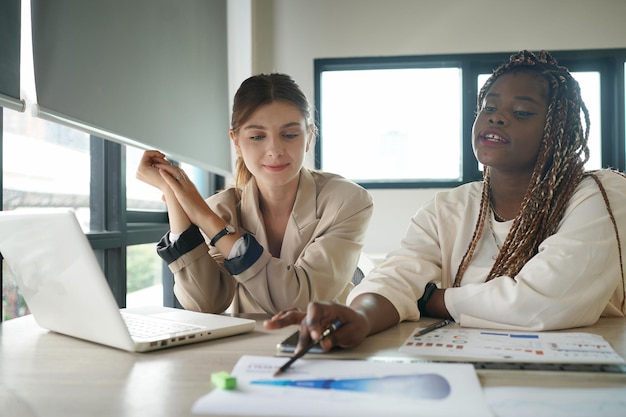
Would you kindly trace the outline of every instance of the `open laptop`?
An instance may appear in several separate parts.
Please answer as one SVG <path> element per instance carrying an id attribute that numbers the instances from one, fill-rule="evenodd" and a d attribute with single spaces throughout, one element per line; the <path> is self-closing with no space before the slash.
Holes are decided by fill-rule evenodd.
<path id="1" fill-rule="evenodd" d="M 157 306 L 133 309 L 119 309 L 95 255 L 73 212 L 68 209 L 19 209 L 14 211 L 0 211 L 0 251 L 14 278 L 36 322 L 43 328 L 74 337 L 129 351 L 143 352 L 230 336 L 252 331 L 256 325 L 254 320 Z M 129 327 L 137 327 L 137 321 L 147 321 L 149 329 L 142 328 L 139 335 L 132 337 Z"/>

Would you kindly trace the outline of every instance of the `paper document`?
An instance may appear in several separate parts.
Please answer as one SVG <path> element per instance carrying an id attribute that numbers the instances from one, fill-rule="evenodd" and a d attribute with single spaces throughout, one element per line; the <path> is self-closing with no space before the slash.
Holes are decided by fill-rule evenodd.
<path id="1" fill-rule="evenodd" d="M 470 360 L 474 359 L 496 361 L 539 363 L 604 364 L 622 364 L 626 362 L 618 355 L 603 337 L 594 334 L 578 332 L 516 332 L 458 328 L 443 328 L 418 337 L 419 327 L 407 339 L 400 348 L 401 352 L 416 356 L 448 360 Z"/>
<path id="2" fill-rule="evenodd" d="M 237 380 L 237 390 L 215 389 L 195 402 L 192 411 L 197 414 L 268 416 L 301 416 L 340 417 L 357 415 L 361 417 L 400 416 L 428 416 L 461 415 L 465 417 L 494 416 L 486 402 L 473 366 L 468 364 L 400 363 L 380 363 L 355 360 L 341 360 L 301 359 L 279 377 L 273 377 L 273 373 L 285 363 L 285 357 L 242 356 L 231 373 Z"/>
<path id="3" fill-rule="evenodd" d="M 492 387 L 484 388 L 488 403 L 498 417 L 588 417 L 592 416 L 603 417 L 626 417 L 626 387 L 570 388 L 544 387 L 534 388 L 515 386 L 508 386 L 504 387 Z"/>

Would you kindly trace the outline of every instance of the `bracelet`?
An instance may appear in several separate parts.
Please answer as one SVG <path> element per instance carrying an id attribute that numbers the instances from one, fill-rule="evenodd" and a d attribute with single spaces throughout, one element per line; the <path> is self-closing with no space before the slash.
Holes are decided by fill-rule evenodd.
<path id="1" fill-rule="evenodd" d="M 431 282 L 426 285 L 423 296 L 417 301 L 418 310 L 420 311 L 420 314 L 424 314 L 426 312 L 425 307 L 428 301 L 432 295 L 435 290 L 437 289 L 437 285 Z"/>

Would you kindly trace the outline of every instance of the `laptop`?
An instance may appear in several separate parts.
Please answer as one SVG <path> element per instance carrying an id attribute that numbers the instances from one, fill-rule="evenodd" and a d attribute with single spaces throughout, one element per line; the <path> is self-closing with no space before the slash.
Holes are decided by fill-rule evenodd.
<path id="1" fill-rule="evenodd" d="M 88 240 L 81 228 L 74 212 L 69 209 L 19 209 L 12 211 L 0 211 L 0 252 L 16 281 L 22 295 L 37 324 L 43 328 L 66 335 L 128 351 L 144 352 L 192 343 L 227 337 L 252 331 L 256 325 L 254 320 L 215 314 L 201 313 L 159 306 L 127 309 L 119 309 L 100 266 Z M 138 334 L 132 336 L 129 327 L 135 329 L 139 326 Z M 138 325 L 138 321 L 146 324 L 148 329 Z"/>

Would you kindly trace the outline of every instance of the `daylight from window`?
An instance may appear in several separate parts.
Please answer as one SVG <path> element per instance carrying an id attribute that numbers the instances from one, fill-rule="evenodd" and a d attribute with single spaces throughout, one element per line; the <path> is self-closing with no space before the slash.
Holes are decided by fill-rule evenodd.
<path id="1" fill-rule="evenodd" d="M 458 179 L 461 175 L 461 105 L 460 101 L 461 81 L 459 68 L 420 69 L 408 69 L 339 71 L 327 71 L 322 74 L 321 112 L 320 116 L 322 169 L 358 181 L 396 181 L 423 179 Z"/>
<path id="2" fill-rule="evenodd" d="M 460 68 L 410 68 L 402 69 L 328 71 L 322 72 L 320 113 L 321 169 L 339 174 L 358 182 L 388 182 L 456 180 L 462 177 L 462 110 L 461 103 L 462 95 Z M 589 140 L 590 158 L 586 166 L 589 170 L 601 168 L 600 77 L 599 72 L 572 72 L 581 87 L 582 95 L 590 114 L 591 123 Z M 477 80 L 479 89 L 487 79 L 488 74 L 483 74 Z"/>
<path id="3" fill-rule="evenodd" d="M 15 210 L 68 207 L 74 210 L 84 232 L 90 232 L 90 155 L 89 134 L 32 116 L 27 112 L 22 113 L 3 108 L 3 210 Z M 158 304 L 162 303 L 162 290 L 160 286 L 162 262 L 156 253 L 155 243 L 136 245 L 127 247 L 128 289 L 129 305 Z M 127 146 L 127 168 L 126 172 L 127 202 L 130 209 L 165 211 L 165 206 L 157 189 L 135 179 L 135 171 L 143 151 Z M 3 320 L 27 314 L 28 310 L 17 288 L 11 270 L 3 263 L 2 300 Z"/>

